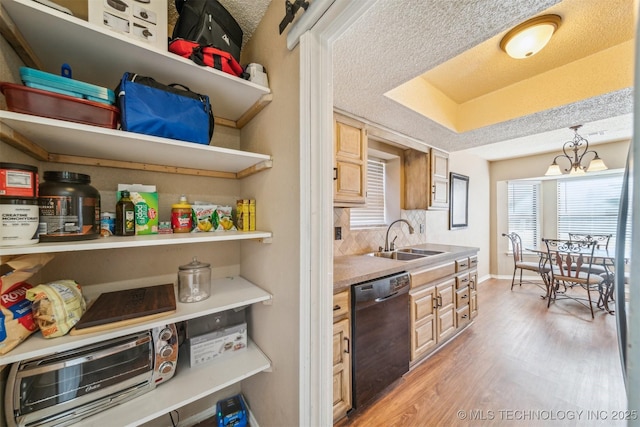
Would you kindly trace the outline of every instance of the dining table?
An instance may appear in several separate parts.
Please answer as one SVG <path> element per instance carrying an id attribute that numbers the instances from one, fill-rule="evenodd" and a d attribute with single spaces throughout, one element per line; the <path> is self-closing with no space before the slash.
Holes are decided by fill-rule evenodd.
<path id="1" fill-rule="evenodd" d="M 593 251 L 593 257 L 592 264 L 602 266 L 604 271 L 601 273 L 591 273 L 601 275 L 603 280 L 598 289 L 599 293 L 597 307 L 606 311 L 610 314 L 614 314 L 616 311 L 609 307 L 609 302 L 613 301 L 614 289 L 614 282 L 615 272 L 614 268 L 615 262 L 615 250 L 604 248 L 595 248 Z M 548 256 L 547 250 L 535 248 L 524 248 L 525 252 L 535 253 L 540 256 L 540 265 L 544 266 L 544 261 Z M 545 283 L 550 287 L 550 272 L 545 272 L 541 269 L 540 273 Z M 583 255 L 591 257 L 591 249 L 585 249 Z M 580 251 L 575 253 L 581 253 Z M 547 298 L 550 296 L 547 294 Z"/>

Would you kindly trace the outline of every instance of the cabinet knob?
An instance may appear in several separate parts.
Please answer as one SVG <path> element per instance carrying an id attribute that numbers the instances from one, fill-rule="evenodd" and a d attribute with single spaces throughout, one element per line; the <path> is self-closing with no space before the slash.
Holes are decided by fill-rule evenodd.
<path id="1" fill-rule="evenodd" d="M 346 340 L 346 344 L 345 348 L 344 353 L 350 353 L 350 341 L 348 337 L 344 337 L 345 342 Z"/>
<path id="2" fill-rule="evenodd" d="M 334 174 L 333 179 L 334 181 L 338 179 L 338 171 L 337 167 L 335 167 L 333 168 Z"/>
<path id="3" fill-rule="evenodd" d="M 339 305 L 334 305 L 333 310 L 333 311 L 337 311 L 341 309 L 341 306 Z"/>

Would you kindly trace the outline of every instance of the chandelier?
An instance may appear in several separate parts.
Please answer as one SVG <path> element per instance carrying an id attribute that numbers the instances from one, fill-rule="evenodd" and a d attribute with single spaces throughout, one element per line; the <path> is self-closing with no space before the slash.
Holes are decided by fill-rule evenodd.
<path id="1" fill-rule="evenodd" d="M 563 154 L 556 156 L 544 176 L 554 176 L 561 175 L 565 172 L 569 172 L 569 175 L 583 175 L 587 172 L 600 171 L 607 170 L 608 168 L 603 161 L 594 150 L 589 150 L 589 142 L 584 138 L 578 134 L 578 129 L 583 125 L 578 125 L 570 127 L 575 133 L 573 139 L 564 143 L 563 148 Z M 565 159 L 569 161 L 570 166 L 562 171 L 557 162 L 558 159 Z M 592 153 L 594 156 L 586 167 L 582 160 L 586 162 L 585 155 Z"/>

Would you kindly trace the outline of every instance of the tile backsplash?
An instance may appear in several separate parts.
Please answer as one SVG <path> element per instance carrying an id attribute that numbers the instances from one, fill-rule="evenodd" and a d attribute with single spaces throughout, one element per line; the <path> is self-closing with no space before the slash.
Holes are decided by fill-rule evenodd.
<path id="1" fill-rule="evenodd" d="M 341 227 L 342 235 L 342 240 L 334 240 L 334 256 L 351 255 L 357 255 L 375 251 L 384 246 L 387 227 L 380 227 L 350 230 L 350 208 L 334 208 L 334 227 Z M 413 227 L 415 231 L 414 234 L 410 234 L 407 225 L 403 223 L 398 223 L 393 226 L 389 233 L 389 243 L 397 236 L 395 243 L 395 247 L 403 247 L 413 245 L 426 243 L 426 232 L 420 233 L 420 224 L 425 231 L 426 217 L 426 210 L 402 210 L 400 218 L 408 221 Z"/>

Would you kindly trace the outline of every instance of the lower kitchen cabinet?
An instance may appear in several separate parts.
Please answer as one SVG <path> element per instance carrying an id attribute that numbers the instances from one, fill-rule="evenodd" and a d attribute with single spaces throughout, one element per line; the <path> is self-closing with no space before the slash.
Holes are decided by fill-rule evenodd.
<path id="1" fill-rule="evenodd" d="M 477 263 L 477 256 L 463 257 L 456 260 L 410 271 L 411 281 L 410 301 L 411 343 L 411 364 L 414 365 L 445 343 L 470 324 L 472 319 L 477 315 L 477 270 L 474 268 L 470 270 L 470 266 L 476 267 Z"/>
<path id="2" fill-rule="evenodd" d="M 476 317 L 478 313 L 478 298 L 477 291 L 478 275 L 477 270 L 473 269 L 469 274 L 470 278 L 469 284 L 470 292 L 470 298 L 469 302 L 470 310 L 470 318 L 472 319 Z"/>
<path id="3" fill-rule="evenodd" d="M 352 407 L 351 392 L 351 349 L 349 297 L 349 290 L 334 295 L 334 305 L 333 310 L 334 314 L 333 331 L 333 416 L 334 422 L 344 417 Z"/>

